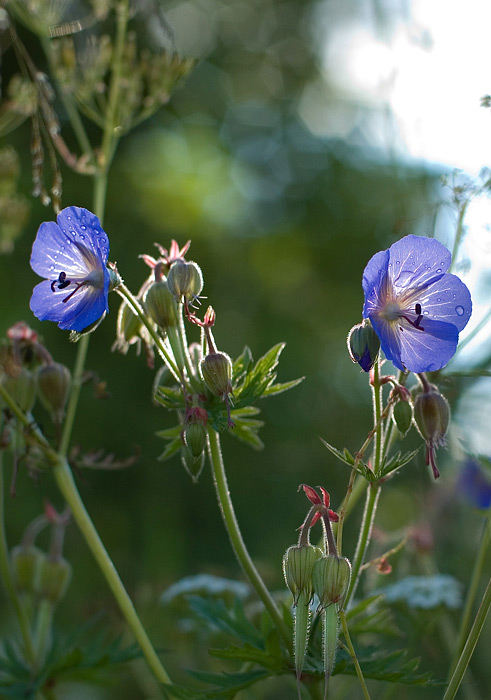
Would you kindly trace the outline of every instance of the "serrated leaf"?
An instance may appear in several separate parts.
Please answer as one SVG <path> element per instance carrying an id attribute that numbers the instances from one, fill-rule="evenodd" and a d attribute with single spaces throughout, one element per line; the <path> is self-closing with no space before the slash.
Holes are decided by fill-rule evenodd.
<path id="1" fill-rule="evenodd" d="M 342 462 L 356 471 L 367 480 L 372 482 L 378 480 L 378 478 L 366 464 L 360 460 L 355 464 L 355 459 L 345 447 L 342 451 L 336 448 L 322 438 L 320 438 L 325 447 Z"/>
<path id="2" fill-rule="evenodd" d="M 371 651 L 357 649 L 357 655 L 364 677 L 394 683 L 400 683 L 405 685 L 432 686 L 442 683 L 432 678 L 429 673 L 415 674 L 420 662 L 419 658 L 407 659 L 407 650 L 395 650 L 389 653 L 386 649 Z M 332 675 L 339 674 L 356 675 L 356 671 L 350 658 L 345 652 L 340 653 Z"/>
<path id="3" fill-rule="evenodd" d="M 263 395 L 267 388 L 271 386 L 277 376 L 273 371 L 278 363 L 280 355 L 285 345 L 284 343 L 279 343 L 271 348 L 267 353 L 260 358 L 252 369 L 248 371 L 243 383 L 239 386 L 234 386 L 234 390 L 235 402 L 237 406 L 244 406 L 252 403 Z"/>
<path id="4" fill-rule="evenodd" d="M 172 388 L 163 386 L 159 386 L 154 395 L 155 400 L 164 407 L 173 410 L 177 410 L 185 408 L 182 392 Z"/>
<path id="5" fill-rule="evenodd" d="M 216 700 L 232 698 L 240 691 L 260 681 L 264 680 L 273 674 L 265 670 L 253 670 L 248 672 L 236 673 L 226 673 L 220 674 L 208 672 L 190 671 L 191 675 L 197 679 L 206 682 L 215 684 L 219 687 L 205 691 L 205 697 L 209 700 Z"/>
<path id="6" fill-rule="evenodd" d="M 386 464 L 382 466 L 381 475 L 385 476 L 401 468 L 407 464 L 418 454 L 421 449 L 421 446 L 414 450 L 406 453 L 402 456 L 400 451 L 390 459 Z"/>
<path id="7" fill-rule="evenodd" d="M 157 459 L 162 462 L 168 460 L 178 452 L 179 452 L 183 445 L 181 438 L 179 436 L 167 444 L 164 450 Z"/>
<path id="8" fill-rule="evenodd" d="M 261 649 L 263 646 L 262 636 L 258 629 L 248 620 L 245 614 L 242 602 L 236 598 L 233 608 L 229 609 L 225 604 L 223 600 L 217 599 L 205 598 L 198 596 L 189 596 L 188 599 L 191 609 L 198 615 L 213 627 L 215 627 L 235 637 L 244 643 L 249 643 Z"/>
<path id="9" fill-rule="evenodd" d="M 282 658 L 270 654 L 266 651 L 258 648 L 249 644 L 245 644 L 244 646 L 240 647 L 232 645 L 224 649 L 212 649 L 209 651 L 210 655 L 217 658 L 233 660 L 249 663 L 254 663 L 274 672 L 280 672 L 283 668 L 283 662 Z"/>
<path id="10" fill-rule="evenodd" d="M 268 387 L 262 394 L 262 398 L 272 396 L 286 391 L 296 386 L 302 382 L 305 377 L 302 377 L 286 382 L 274 384 Z"/>
<path id="11" fill-rule="evenodd" d="M 234 379 L 239 383 L 245 373 L 250 369 L 253 363 L 253 359 L 251 351 L 249 347 L 245 346 L 241 354 L 237 357 L 233 363 L 232 370 Z"/>

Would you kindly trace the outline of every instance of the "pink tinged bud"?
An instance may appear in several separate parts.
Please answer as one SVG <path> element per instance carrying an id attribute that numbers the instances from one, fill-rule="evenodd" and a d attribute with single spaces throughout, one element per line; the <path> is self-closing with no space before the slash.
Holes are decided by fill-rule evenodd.
<path id="1" fill-rule="evenodd" d="M 144 307 L 151 319 L 164 331 L 171 327 L 177 326 L 178 322 L 178 310 L 173 296 L 169 290 L 167 282 L 163 280 L 153 283 L 149 288 L 144 299 Z"/>
<path id="2" fill-rule="evenodd" d="M 14 400 L 21 410 L 25 413 L 29 413 L 32 409 L 34 405 L 36 397 L 36 382 L 33 374 L 27 368 L 21 368 L 19 372 L 14 375 L 16 376 L 5 374 L 1 380 L 3 386 Z"/>
<path id="3" fill-rule="evenodd" d="M 38 548 L 32 545 L 26 546 L 20 545 L 13 548 L 11 552 L 11 556 L 12 568 L 17 589 L 21 592 L 30 593 L 37 593 L 39 588 L 39 573 L 41 564 L 45 561 L 46 557 L 45 553 Z"/>
<path id="4" fill-rule="evenodd" d="M 38 395 L 46 409 L 51 413 L 55 422 L 61 422 L 68 396 L 71 382 L 71 374 L 67 367 L 59 363 L 52 363 L 38 368 L 37 373 L 37 377 Z"/>
<path id="5" fill-rule="evenodd" d="M 293 596 L 294 604 L 297 605 L 301 593 L 305 594 L 307 601 L 310 601 L 313 592 L 312 581 L 312 573 L 315 563 L 322 555 L 322 551 L 320 548 L 310 545 L 299 545 L 291 546 L 286 552 L 283 558 L 283 570 L 286 584 Z"/>
<path id="6" fill-rule="evenodd" d="M 340 608 L 349 586 L 351 575 L 351 565 L 348 559 L 333 555 L 327 555 L 317 560 L 314 565 L 312 576 L 313 588 L 318 597 L 320 602 L 319 607 L 323 609 L 336 602 Z"/>
<path id="7" fill-rule="evenodd" d="M 209 390 L 216 396 L 223 397 L 232 392 L 231 377 L 232 379 L 232 362 L 228 355 L 222 352 L 217 352 L 206 355 L 202 360 L 200 364 L 200 371 L 203 379 Z"/>
<path id="8" fill-rule="evenodd" d="M 189 302 L 196 300 L 203 288 L 203 277 L 200 267 L 194 262 L 186 262 L 182 260 L 178 260 L 172 264 L 168 274 L 167 281 L 171 295 L 172 293 L 178 302 L 184 299 Z"/>
<path id="9" fill-rule="evenodd" d="M 47 557 L 41 564 L 39 568 L 39 583 L 38 594 L 41 599 L 47 600 L 54 604 L 58 602 L 64 595 L 70 582 L 72 570 L 71 565 L 63 557 L 51 558 Z"/>

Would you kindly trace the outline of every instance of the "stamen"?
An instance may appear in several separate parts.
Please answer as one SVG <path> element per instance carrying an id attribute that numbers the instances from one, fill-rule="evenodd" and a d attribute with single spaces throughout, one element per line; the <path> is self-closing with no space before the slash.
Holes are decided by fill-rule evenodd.
<path id="1" fill-rule="evenodd" d="M 75 285 L 75 289 L 71 291 L 71 292 L 67 297 L 62 300 L 62 303 L 66 303 L 81 287 L 87 284 L 87 283 L 88 282 L 84 281 L 80 283 L 73 282 L 76 286 Z"/>
<path id="2" fill-rule="evenodd" d="M 63 289 L 67 287 L 71 284 L 71 280 L 67 279 L 66 273 L 62 271 L 63 272 L 60 272 L 58 280 L 53 281 L 51 284 L 51 289 L 54 293 L 56 291 L 55 286 L 58 285 L 57 288 L 59 289 Z"/>

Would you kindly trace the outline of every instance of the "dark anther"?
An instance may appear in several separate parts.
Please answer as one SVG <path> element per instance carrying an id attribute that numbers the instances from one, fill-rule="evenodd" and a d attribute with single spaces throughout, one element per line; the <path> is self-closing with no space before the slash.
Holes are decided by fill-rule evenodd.
<path id="1" fill-rule="evenodd" d="M 71 281 L 67 278 L 66 273 L 62 271 L 63 272 L 60 272 L 58 280 L 53 281 L 51 284 L 51 289 L 54 293 L 56 291 L 55 286 L 57 286 L 57 289 L 60 290 L 64 289 L 70 285 Z"/>
<path id="2" fill-rule="evenodd" d="M 422 308 L 420 303 L 416 303 L 415 307 L 415 311 L 416 315 L 421 315 L 422 309 Z"/>

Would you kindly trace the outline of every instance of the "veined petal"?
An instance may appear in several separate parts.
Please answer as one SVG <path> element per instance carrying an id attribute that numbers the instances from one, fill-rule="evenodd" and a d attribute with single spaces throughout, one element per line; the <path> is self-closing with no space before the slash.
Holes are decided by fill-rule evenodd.
<path id="1" fill-rule="evenodd" d="M 384 281 L 386 278 L 390 254 L 388 250 L 375 254 L 370 260 L 365 268 L 362 281 L 362 285 L 365 295 L 365 304 L 362 317 L 366 318 L 370 315 L 370 311 L 380 307 L 384 300 L 382 298 L 385 285 Z"/>
<path id="2" fill-rule="evenodd" d="M 61 329 L 75 330 L 80 332 L 99 318 L 103 313 L 108 311 L 107 296 L 103 290 L 88 286 L 83 286 L 70 298 L 66 302 L 62 302 L 69 294 L 66 289 L 53 292 L 50 281 L 46 280 L 35 286 L 30 302 L 30 307 L 35 316 L 41 320 L 56 321 Z"/>
<path id="3" fill-rule="evenodd" d="M 466 326 L 472 311 L 472 303 L 470 293 L 466 286 L 457 276 L 447 273 L 427 288 L 420 294 L 415 292 L 413 301 L 417 302 L 422 306 L 423 319 L 421 325 L 425 326 L 426 317 L 453 324 L 459 332 Z"/>
<path id="4" fill-rule="evenodd" d="M 388 272 L 390 281 L 395 289 L 421 287 L 429 284 L 432 280 L 436 280 L 448 270 L 451 262 L 451 255 L 445 246 L 435 239 L 413 235 L 408 235 L 395 243 L 389 249 L 390 257 L 388 265 Z"/>
<path id="5" fill-rule="evenodd" d="M 61 211 L 58 216 L 58 224 L 51 222 L 44 222 L 40 227 L 32 248 L 30 264 L 32 268 L 39 276 L 54 280 L 58 278 L 60 272 L 65 272 L 67 277 L 82 280 L 93 267 L 105 267 L 109 252 L 109 244 L 107 236 L 102 229 L 98 218 L 87 210 L 74 207 L 70 207 Z"/>

